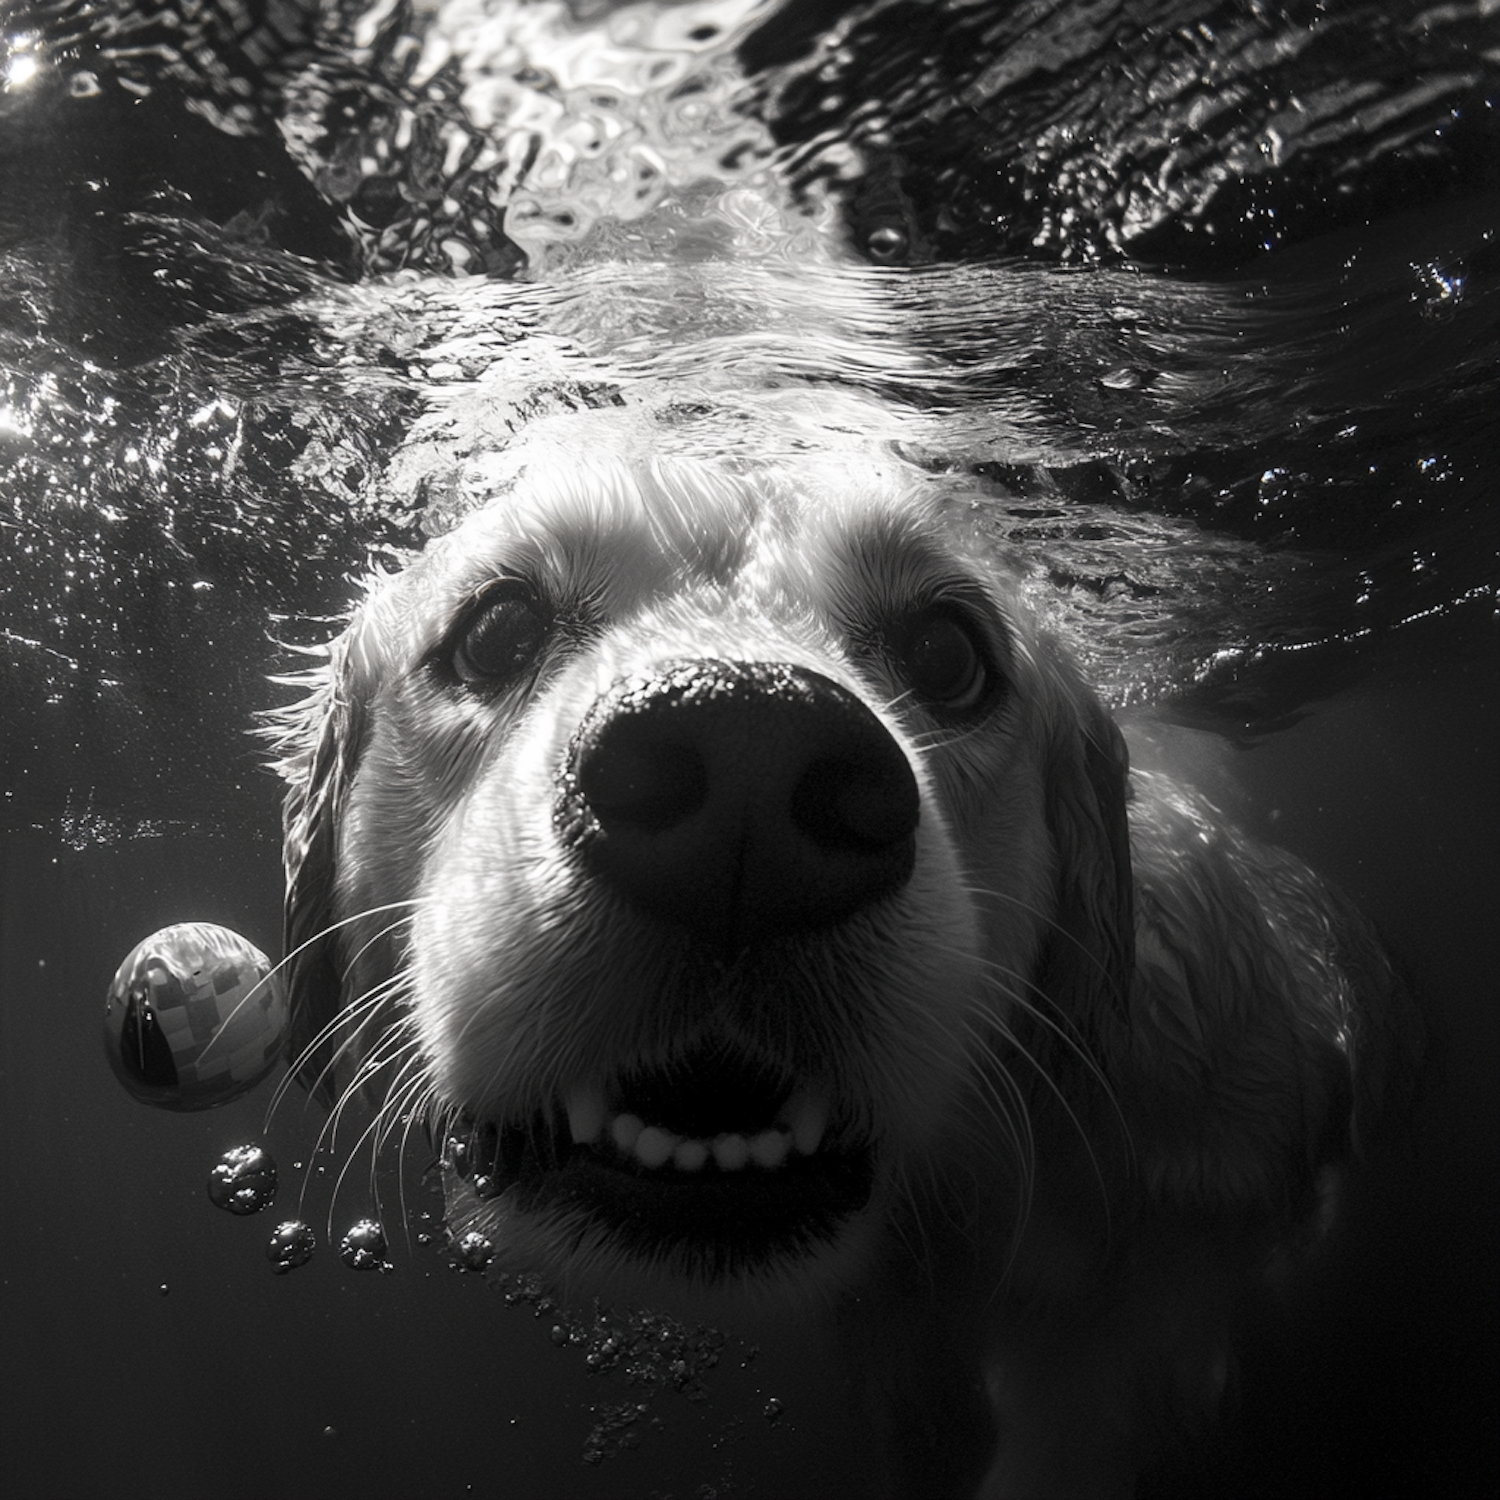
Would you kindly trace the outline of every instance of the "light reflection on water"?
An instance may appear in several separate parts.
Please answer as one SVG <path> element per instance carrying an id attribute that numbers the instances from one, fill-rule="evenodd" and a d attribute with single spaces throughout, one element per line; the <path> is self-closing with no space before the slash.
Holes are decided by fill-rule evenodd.
<path id="1" fill-rule="evenodd" d="M 249 570 L 269 606 L 307 614 L 317 580 L 359 565 L 362 548 L 402 543 L 482 479 L 489 455 L 539 415 L 620 401 L 663 440 L 692 442 L 689 400 L 735 416 L 704 423 L 703 442 L 769 452 L 877 444 L 927 474 L 938 472 L 991 513 L 1114 698 L 1219 680 L 1250 654 L 1353 638 L 1471 600 L 1494 581 L 1465 523 L 1492 389 L 1496 251 L 1487 220 L 1457 201 L 1377 231 L 1347 230 L 1228 275 L 1180 277 L 1135 265 L 1070 274 L 1054 265 L 973 261 L 884 271 L 862 264 L 858 197 L 879 176 L 878 158 L 958 105 L 979 117 L 1006 100 L 1035 143 L 1011 159 L 1053 163 L 1044 213 L 1132 239 L 1118 226 L 1167 218 L 1202 227 L 1228 184 L 1314 157 L 1346 179 L 1394 156 L 1416 120 L 1452 123 L 1481 81 L 1467 12 L 1422 19 L 1416 56 L 1447 59 L 1422 85 L 1397 84 L 1387 36 L 1362 53 L 1367 77 L 1328 75 L 1349 23 L 1197 16 L 1145 47 L 1125 7 L 1066 8 L 1026 24 L 984 6 L 954 17 L 941 47 L 906 21 L 890 33 L 889 57 L 907 59 L 867 81 L 869 110 L 854 109 L 849 74 L 888 7 L 854 9 L 822 37 L 795 8 L 759 0 L 658 6 L 518 3 L 376 6 L 302 37 L 291 17 L 245 24 L 259 71 L 237 79 L 212 12 L 193 13 L 168 51 L 145 13 L 124 29 L 63 6 L 52 35 L 10 34 L 36 71 L 9 88 L 12 121 L 67 108 L 79 68 L 113 69 L 143 103 L 163 86 L 162 73 L 194 87 L 193 108 L 243 137 L 273 125 L 326 208 L 352 239 L 363 278 L 353 287 L 275 249 L 270 220 L 212 222 L 187 195 L 150 195 L 119 224 L 125 265 L 139 265 L 153 284 L 130 342 L 129 276 L 109 303 L 127 342 L 100 349 L 84 265 L 44 253 L 22 207 L 8 263 L 22 316 L 5 353 L 7 488 L 21 572 L 8 594 L 13 641 L 48 642 L 15 665 L 72 691 L 151 671 L 130 594 L 170 600 L 169 619 L 209 613 L 212 592 Z M 947 233 L 926 218 L 914 180 L 892 197 L 919 263 Z M 1432 452 L 1413 404 L 1442 402 L 1447 442 Z M 443 444 L 471 447 L 472 482 L 437 472 Z M 1079 184 L 1113 170 L 1108 211 Z M 801 113 L 816 99 L 829 124 L 809 138 Z M 1177 143 L 1144 175 L 1147 140 Z M 995 157 L 991 144 L 967 163 L 970 179 Z"/>

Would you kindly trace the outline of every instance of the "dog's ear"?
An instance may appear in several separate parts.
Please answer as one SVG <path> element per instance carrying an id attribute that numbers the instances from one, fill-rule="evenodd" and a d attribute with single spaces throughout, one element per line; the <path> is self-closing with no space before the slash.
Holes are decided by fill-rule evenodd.
<path id="1" fill-rule="evenodd" d="M 337 828 L 363 745 L 366 711 L 354 687 L 347 634 L 330 645 L 328 667 L 318 674 L 312 695 L 282 715 L 279 735 L 289 750 L 277 767 L 290 784 L 283 805 L 284 859 L 285 872 L 284 943 L 292 1017 L 286 1053 L 300 1080 L 321 1100 L 331 1103 L 338 1093 L 335 1062 L 338 1040 L 330 1028 L 341 1006 L 343 979 L 333 923 Z"/>
<path id="2" fill-rule="evenodd" d="M 1039 991 L 1055 1008 L 1054 1017 L 1093 1050 L 1102 1022 L 1126 1019 L 1135 957 L 1133 882 L 1127 812 L 1129 755 L 1119 728 L 1091 692 L 1078 681 L 1068 681 L 1058 695 L 1059 710 L 1046 745 L 1045 814 L 1056 857 L 1054 921 L 1043 944 L 1036 978 Z"/>

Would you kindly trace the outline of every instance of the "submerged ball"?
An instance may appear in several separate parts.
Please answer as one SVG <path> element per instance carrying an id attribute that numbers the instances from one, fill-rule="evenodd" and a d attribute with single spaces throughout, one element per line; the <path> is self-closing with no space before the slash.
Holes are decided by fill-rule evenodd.
<path id="1" fill-rule="evenodd" d="M 265 955 L 232 930 L 210 924 L 186 923 L 164 928 L 137 946 L 119 968 L 108 995 L 104 1024 L 106 1051 L 115 1074 L 130 1093 L 142 1102 L 181 1111 L 206 1109 L 229 1102 L 249 1090 L 270 1072 L 282 1052 L 290 1020 L 285 986 Z"/>

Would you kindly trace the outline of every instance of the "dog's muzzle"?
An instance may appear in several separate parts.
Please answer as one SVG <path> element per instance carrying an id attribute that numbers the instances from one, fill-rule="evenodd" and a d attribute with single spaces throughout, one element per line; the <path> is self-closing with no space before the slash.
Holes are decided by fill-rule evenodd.
<path id="1" fill-rule="evenodd" d="M 913 869 L 921 796 L 903 748 L 857 695 L 813 670 L 787 663 L 689 659 L 666 662 L 647 675 L 618 682 L 592 704 L 568 747 L 553 812 L 559 837 L 594 876 L 652 917 L 683 926 L 731 953 L 759 939 L 834 924 L 903 886 Z"/>

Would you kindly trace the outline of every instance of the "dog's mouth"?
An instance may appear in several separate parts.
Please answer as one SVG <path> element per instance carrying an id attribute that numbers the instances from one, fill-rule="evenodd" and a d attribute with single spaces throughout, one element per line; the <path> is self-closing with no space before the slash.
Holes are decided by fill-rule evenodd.
<path id="1" fill-rule="evenodd" d="M 831 1239 L 870 1199 L 874 1175 L 871 1144 L 836 1117 L 828 1091 L 749 1059 L 717 1054 L 687 1057 L 665 1066 L 631 1068 L 609 1084 L 574 1086 L 564 1098 L 524 1119 L 490 1120 L 461 1113 L 448 1135 L 445 1160 L 481 1200 L 506 1194 L 520 1211 L 569 1217 L 579 1238 L 603 1230 L 618 1250 L 649 1262 L 676 1261 L 707 1280 L 743 1274 L 813 1252 Z"/>

